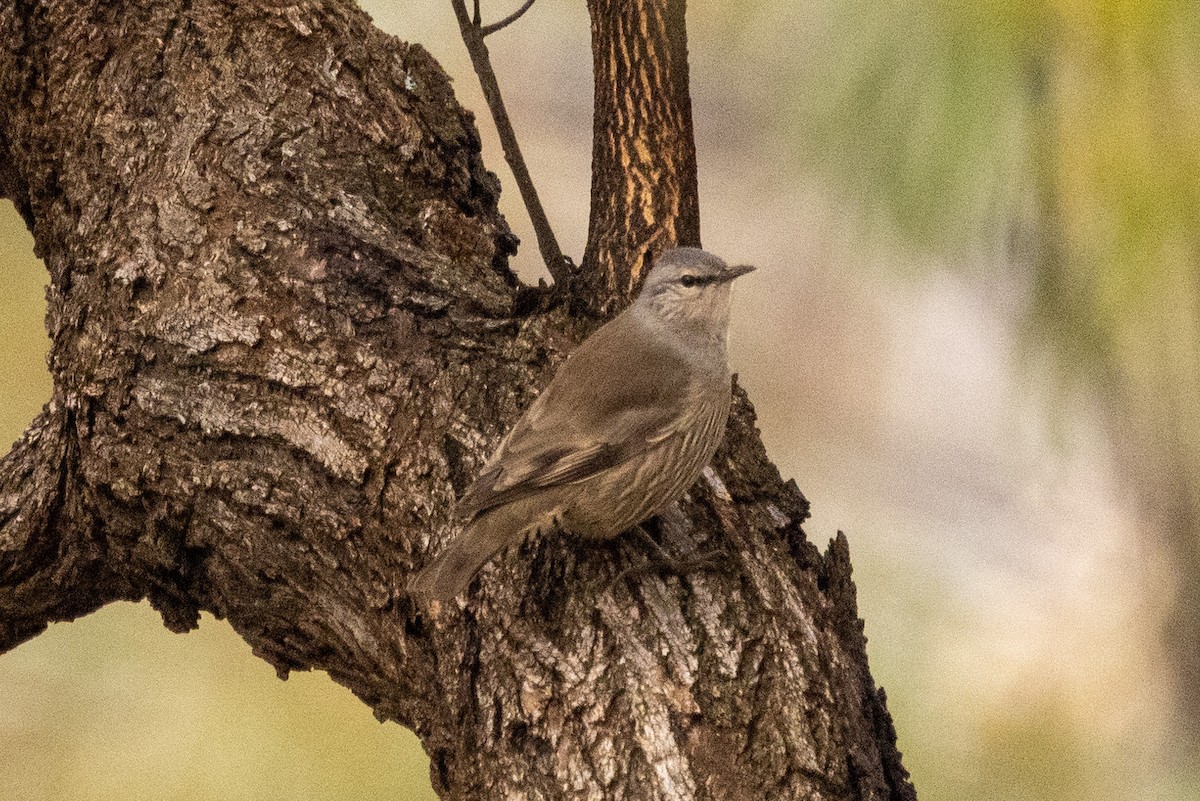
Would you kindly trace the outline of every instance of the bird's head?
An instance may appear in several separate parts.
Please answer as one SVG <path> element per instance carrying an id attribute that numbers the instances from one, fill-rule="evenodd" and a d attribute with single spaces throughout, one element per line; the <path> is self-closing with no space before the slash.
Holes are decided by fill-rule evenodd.
<path id="1" fill-rule="evenodd" d="M 732 280 L 755 269 L 746 265 L 729 266 L 721 259 L 701 249 L 692 247 L 678 247 L 662 252 L 647 277 L 635 304 L 645 314 L 649 314 L 672 327 L 689 333 L 718 335 L 723 339 L 728 325 L 730 297 L 730 285 Z"/>

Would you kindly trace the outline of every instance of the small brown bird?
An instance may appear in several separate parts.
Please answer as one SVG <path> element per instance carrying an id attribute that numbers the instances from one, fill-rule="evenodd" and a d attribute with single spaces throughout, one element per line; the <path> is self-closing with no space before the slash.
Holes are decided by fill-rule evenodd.
<path id="1" fill-rule="evenodd" d="M 411 581 L 410 592 L 427 599 L 449 600 L 460 593 L 486 562 L 504 547 L 520 542 L 527 534 L 557 526 L 570 535 L 593 539 L 612 538 L 679 499 L 695 481 L 722 439 L 731 401 L 731 381 L 726 352 L 731 280 L 755 269 L 749 266 L 732 266 L 699 248 L 679 247 L 661 254 L 634 303 L 587 339 L 563 363 L 550 383 L 514 426 L 458 503 L 457 512 L 467 520 L 464 530 Z"/>

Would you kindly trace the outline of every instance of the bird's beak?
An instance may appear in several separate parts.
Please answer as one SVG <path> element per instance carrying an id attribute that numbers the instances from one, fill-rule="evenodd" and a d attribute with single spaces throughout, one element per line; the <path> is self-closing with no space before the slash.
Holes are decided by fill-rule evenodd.
<path id="1" fill-rule="evenodd" d="M 732 265 L 725 268 L 721 273 L 721 281 L 730 281 L 738 277 L 754 271 L 756 267 L 748 265 Z"/>

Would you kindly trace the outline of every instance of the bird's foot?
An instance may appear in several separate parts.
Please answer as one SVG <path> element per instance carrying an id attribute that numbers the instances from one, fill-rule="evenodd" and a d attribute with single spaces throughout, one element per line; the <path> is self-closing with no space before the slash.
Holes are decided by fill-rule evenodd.
<path id="1" fill-rule="evenodd" d="M 683 576 L 694 572 L 714 571 L 728 566 L 729 554 L 721 550 L 712 550 L 680 557 L 669 553 L 639 524 L 633 530 L 637 537 L 648 546 L 648 552 L 640 551 L 643 558 L 642 563 L 629 566 L 620 571 L 609 583 L 609 588 L 626 578 L 642 576 L 651 573 L 667 573 Z"/>

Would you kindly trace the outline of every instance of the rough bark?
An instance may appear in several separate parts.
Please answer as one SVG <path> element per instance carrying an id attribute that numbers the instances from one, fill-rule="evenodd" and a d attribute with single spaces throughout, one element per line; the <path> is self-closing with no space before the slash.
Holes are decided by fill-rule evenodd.
<path id="1" fill-rule="evenodd" d="M 672 151 L 656 172 L 640 174 L 622 153 L 656 163 L 635 144 L 646 132 L 607 118 L 613 149 L 596 160 L 607 181 L 630 168 L 628 182 L 593 222 L 592 278 L 575 289 L 603 299 L 575 303 L 519 286 L 505 264 L 516 243 L 496 208 L 498 182 L 482 167 L 476 130 L 427 52 L 376 31 L 357 8 L 332 0 L 288 4 L 174 0 L 123 4 L 94 1 L 0 6 L 0 189 L 22 210 L 48 269 L 53 400 L 0 466 L 0 651 L 115 599 L 149 598 L 173 631 L 194 627 L 200 609 L 225 618 L 276 670 L 324 669 L 384 717 L 415 728 L 431 756 L 434 784 L 446 798 L 911 799 L 883 698 L 869 675 L 844 537 L 823 556 L 803 536 L 807 505 L 793 483 L 783 482 L 763 451 L 749 402 L 739 390 L 726 443 L 689 497 L 654 525 L 671 551 L 727 551 L 725 570 L 684 576 L 613 577 L 642 558 L 627 544 L 588 548 L 556 536 L 514 549 L 485 570 L 466 601 L 431 614 L 404 595 L 407 576 L 451 535 L 454 497 L 585 327 L 568 309 L 603 308 L 627 295 L 638 274 L 633 255 L 652 242 L 698 239 L 693 156 Z M 617 50 L 666 61 L 644 75 L 670 75 L 673 108 L 687 107 L 682 28 L 665 57 L 633 41 L 656 27 L 616 28 Z M 672 111 L 663 134 L 690 149 L 690 120 Z M 659 16 L 682 24 L 682 2 L 636 5 Z M 598 56 L 609 81 L 629 82 Z"/>

